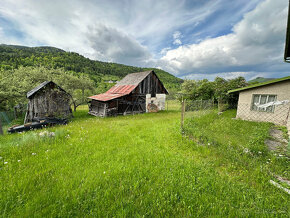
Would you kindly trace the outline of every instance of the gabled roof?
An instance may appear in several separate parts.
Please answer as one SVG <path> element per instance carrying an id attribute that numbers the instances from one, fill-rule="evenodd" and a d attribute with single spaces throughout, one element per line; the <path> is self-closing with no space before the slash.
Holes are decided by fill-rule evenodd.
<path id="1" fill-rule="evenodd" d="M 31 90 L 27 93 L 27 98 L 30 98 L 36 93 L 43 88 L 49 84 L 53 84 L 55 85 L 61 90 L 65 92 L 65 90 L 64 90 L 59 86 L 52 81 L 46 81 L 40 84 L 40 85 Z"/>
<path id="2" fill-rule="evenodd" d="M 145 71 L 143 72 L 132 73 L 127 75 L 120 81 L 115 85 L 119 85 L 117 86 L 121 85 L 139 85 L 139 83 L 140 83 L 152 72 L 154 71 Z"/>
<path id="3" fill-rule="evenodd" d="M 286 76 L 288 77 L 285 77 L 277 79 L 272 80 L 265 82 L 260 83 L 248 86 L 236 89 L 228 91 L 228 93 L 230 93 L 242 91 L 258 87 L 269 85 L 280 82 L 290 80 L 290 76 Z"/>
<path id="4" fill-rule="evenodd" d="M 106 92 L 105 93 L 89 97 L 91 99 L 102 101 L 107 101 L 121 97 L 130 94 L 146 77 L 151 73 L 156 73 L 152 70 L 148 71 L 133 73 L 127 75 L 120 81 L 114 86 Z M 167 93 L 168 93 L 161 81 L 160 82 Z"/>

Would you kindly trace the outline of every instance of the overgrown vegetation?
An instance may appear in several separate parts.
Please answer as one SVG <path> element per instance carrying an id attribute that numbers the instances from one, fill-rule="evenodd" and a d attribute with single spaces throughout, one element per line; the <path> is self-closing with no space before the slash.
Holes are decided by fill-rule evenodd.
<path id="1" fill-rule="evenodd" d="M 286 178 L 290 178 L 290 174 L 288 160 L 287 158 L 276 157 L 278 154 L 269 151 L 265 144 L 265 140 L 270 137 L 269 134 L 269 130 L 274 124 L 263 122 L 256 122 L 234 119 L 236 114 L 236 110 L 229 110 L 220 115 L 219 116 L 216 110 L 211 110 L 206 113 L 201 111 L 194 112 L 190 112 L 191 118 L 186 120 L 183 131 L 185 135 L 186 135 L 200 145 L 209 147 L 218 156 L 223 157 L 223 162 L 220 164 L 227 165 L 231 165 L 231 167 L 248 172 L 254 169 L 258 172 L 260 170 L 263 175 L 269 174 L 277 174 Z M 243 173 L 241 173 L 240 179 L 242 179 Z M 285 136 L 286 140 L 288 137 L 286 134 Z"/>
<path id="2" fill-rule="evenodd" d="M 2 217 L 13 216 L 95 216 L 171 216 L 233 217 L 250 216 L 289 216 L 289 195 L 269 184 L 270 177 L 268 170 L 287 176 L 283 170 L 287 163 L 265 151 L 262 141 L 266 138 L 270 124 L 233 120 L 234 111 L 225 112 L 221 117 L 211 113 L 204 117 L 194 118 L 186 122 L 186 132 L 203 141 L 203 146 L 193 140 L 180 134 L 180 112 L 171 110 L 157 113 L 107 118 L 98 118 L 87 115 L 87 108 L 82 106 L 78 110 L 73 121 L 66 126 L 59 126 L 47 129 L 48 132 L 53 132 L 56 136 L 51 136 L 47 133 L 40 137 L 41 130 L 0 137 L 1 168 L 0 173 L 0 209 Z M 175 109 L 179 109 L 179 103 L 170 103 Z"/>
<path id="3" fill-rule="evenodd" d="M 214 81 L 208 81 L 207 79 L 199 80 L 185 80 L 182 86 L 181 92 L 186 95 L 182 96 L 184 97 L 191 100 L 205 100 L 214 99 L 215 102 L 221 101 L 226 102 L 232 107 L 236 106 L 238 99 L 238 93 L 228 94 L 229 89 L 230 90 L 247 86 L 247 85 L 246 81 L 244 77 L 238 77 L 234 79 L 230 79 L 226 80 L 226 79 L 220 77 L 216 77 Z"/>

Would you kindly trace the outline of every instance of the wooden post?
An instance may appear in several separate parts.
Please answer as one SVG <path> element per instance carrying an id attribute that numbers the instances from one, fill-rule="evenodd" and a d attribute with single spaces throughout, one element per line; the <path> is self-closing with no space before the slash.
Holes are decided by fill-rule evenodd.
<path id="1" fill-rule="evenodd" d="M 185 109 L 185 101 L 182 96 L 182 101 L 181 116 L 181 130 L 183 130 L 184 123 Z"/>
<path id="2" fill-rule="evenodd" d="M 17 119 L 17 110 L 15 106 L 14 109 L 14 119 Z"/>
<path id="3" fill-rule="evenodd" d="M 3 135 L 2 125 L 1 118 L 0 119 L 0 135 Z"/>

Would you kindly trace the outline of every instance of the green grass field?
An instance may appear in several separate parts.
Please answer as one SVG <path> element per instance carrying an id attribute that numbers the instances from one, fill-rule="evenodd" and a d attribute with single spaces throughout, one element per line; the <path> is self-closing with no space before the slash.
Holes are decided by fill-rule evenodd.
<path id="1" fill-rule="evenodd" d="M 205 217 L 214 216 L 225 217 L 256 216 L 260 217 L 269 216 L 289 217 L 289 195 L 268 183 L 271 178 L 269 171 L 285 176 L 289 176 L 288 163 L 272 154 L 266 150 L 263 141 L 268 135 L 270 124 L 249 122 L 231 119 L 234 115 L 234 111 L 229 111 L 220 116 L 213 112 L 201 117 L 193 115 L 185 121 L 184 135 L 181 134 L 179 105 L 171 102 L 168 106 L 170 110 L 157 113 L 105 118 L 98 118 L 87 115 L 87 107 L 82 107 L 76 112 L 73 121 L 66 125 L 45 129 L 55 133 L 54 137 L 40 137 L 39 133 L 45 130 L 39 130 L 18 134 L 0 136 L 0 182 L 0 212 L 3 217 L 48 217 L 89 216 L 93 217 L 132 216 L 175 216 L 179 217 L 198 216 Z"/>

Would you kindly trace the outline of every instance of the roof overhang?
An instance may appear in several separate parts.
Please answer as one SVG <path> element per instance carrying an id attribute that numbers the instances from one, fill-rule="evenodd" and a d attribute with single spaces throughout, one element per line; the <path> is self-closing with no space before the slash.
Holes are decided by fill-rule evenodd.
<path id="1" fill-rule="evenodd" d="M 231 93 L 238 92 L 250 89 L 259 87 L 269 85 L 276 83 L 285 81 L 290 80 L 290 76 L 286 76 L 288 77 L 285 77 L 277 79 L 272 80 L 265 82 L 252 85 L 236 89 L 228 91 L 228 93 Z"/>

